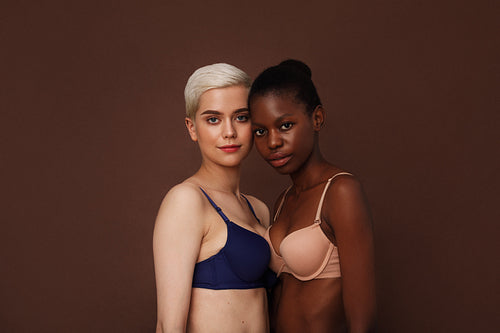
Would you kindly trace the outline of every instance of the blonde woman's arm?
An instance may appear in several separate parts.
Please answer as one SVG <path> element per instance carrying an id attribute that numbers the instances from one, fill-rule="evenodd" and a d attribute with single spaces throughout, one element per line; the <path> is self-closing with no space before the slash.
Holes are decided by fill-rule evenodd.
<path id="1" fill-rule="evenodd" d="M 199 191 L 191 185 L 181 184 L 171 189 L 161 204 L 155 225 L 153 240 L 154 261 L 157 292 L 157 332 L 185 332 L 190 304 L 194 267 L 198 258 L 201 244 L 204 233 L 203 214 L 203 203 Z"/>

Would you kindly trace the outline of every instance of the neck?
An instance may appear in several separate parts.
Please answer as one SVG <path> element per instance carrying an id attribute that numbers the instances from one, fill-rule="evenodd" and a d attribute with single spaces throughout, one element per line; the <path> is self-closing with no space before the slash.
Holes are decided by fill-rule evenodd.
<path id="1" fill-rule="evenodd" d="M 218 165 L 203 162 L 195 177 L 199 179 L 201 186 L 205 189 L 231 193 L 237 196 L 240 196 L 240 184 L 241 168 L 240 166 L 234 167 L 225 167 Z"/>
<path id="2" fill-rule="evenodd" d="M 293 182 L 294 188 L 296 192 L 301 192 L 313 187 L 327 180 L 327 177 L 325 180 L 325 174 L 327 174 L 327 170 L 331 167 L 329 163 L 324 159 L 319 149 L 319 147 L 316 143 L 315 148 L 305 163 L 295 172 L 289 175 Z"/>

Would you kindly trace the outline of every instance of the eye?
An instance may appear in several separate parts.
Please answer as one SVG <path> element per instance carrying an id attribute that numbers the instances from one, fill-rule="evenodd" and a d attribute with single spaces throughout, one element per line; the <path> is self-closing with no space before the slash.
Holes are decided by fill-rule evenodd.
<path id="1" fill-rule="evenodd" d="M 247 122 L 249 120 L 249 116 L 247 115 L 238 115 L 236 118 L 237 121 L 242 122 Z"/>
<path id="2" fill-rule="evenodd" d="M 265 130 L 260 128 L 255 130 L 254 131 L 255 136 L 260 137 L 265 135 Z"/>
<path id="3" fill-rule="evenodd" d="M 207 122 L 210 124 L 217 124 L 219 121 L 219 119 L 215 117 L 209 117 L 211 118 L 207 118 Z"/>
<path id="4" fill-rule="evenodd" d="M 282 124 L 281 123 L 280 130 L 281 130 L 285 131 L 290 129 L 292 128 L 294 124 L 290 122 L 286 122 Z"/>

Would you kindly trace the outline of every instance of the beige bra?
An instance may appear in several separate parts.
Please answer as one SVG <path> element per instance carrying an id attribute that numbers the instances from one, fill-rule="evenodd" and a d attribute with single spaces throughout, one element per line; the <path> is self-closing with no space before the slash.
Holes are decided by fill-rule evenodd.
<path id="1" fill-rule="evenodd" d="M 313 224 L 288 234 L 281 242 L 279 246 L 279 251 L 281 256 L 276 253 L 270 239 L 269 233 L 272 226 L 266 230 L 264 237 L 269 243 L 271 250 L 270 268 L 279 276 L 283 272 L 289 273 L 301 281 L 306 281 L 314 279 L 335 278 L 341 276 L 338 248 L 328 239 L 320 227 L 321 221 L 321 210 L 326 192 L 334 178 L 341 175 L 353 175 L 346 172 L 340 172 L 329 178 L 321 197 L 317 210 L 316 216 Z M 274 217 L 274 222 L 279 215 L 287 194 L 291 187 L 291 185 L 285 192 Z"/>

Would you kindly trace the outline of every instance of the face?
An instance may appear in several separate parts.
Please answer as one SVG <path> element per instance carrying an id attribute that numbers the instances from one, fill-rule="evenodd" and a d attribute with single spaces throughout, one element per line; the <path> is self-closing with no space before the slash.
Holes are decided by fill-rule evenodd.
<path id="1" fill-rule="evenodd" d="M 194 119 L 186 118 L 186 125 L 192 140 L 198 142 L 204 163 L 212 163 L 228 167 L 238 166 L 241 162 L 250 152 L 253 142 L 251 127 L 247 105 L 248 89 L 242 86 L 233 86 L 224 88 L 211 89 L 202 94 L 199 101 L 199 106 Z"/>
<path id="2" fill-rule="evenodd" d="M 254 135 L 254 141 L 257 149 L 262 157 L 274 168 L 280 173 L 285 174 L 293 173 L 301 168 L 307 161 L 314 149 L 316 133 L 321 125 L 318 127 L 313 124 L 313 116 L 309 116 L 306 112 L 306 105 L 297 103 L 289 97 L 283 96 L 266 95 L 256 97 L 251 103 L 252 130 Z"/>

